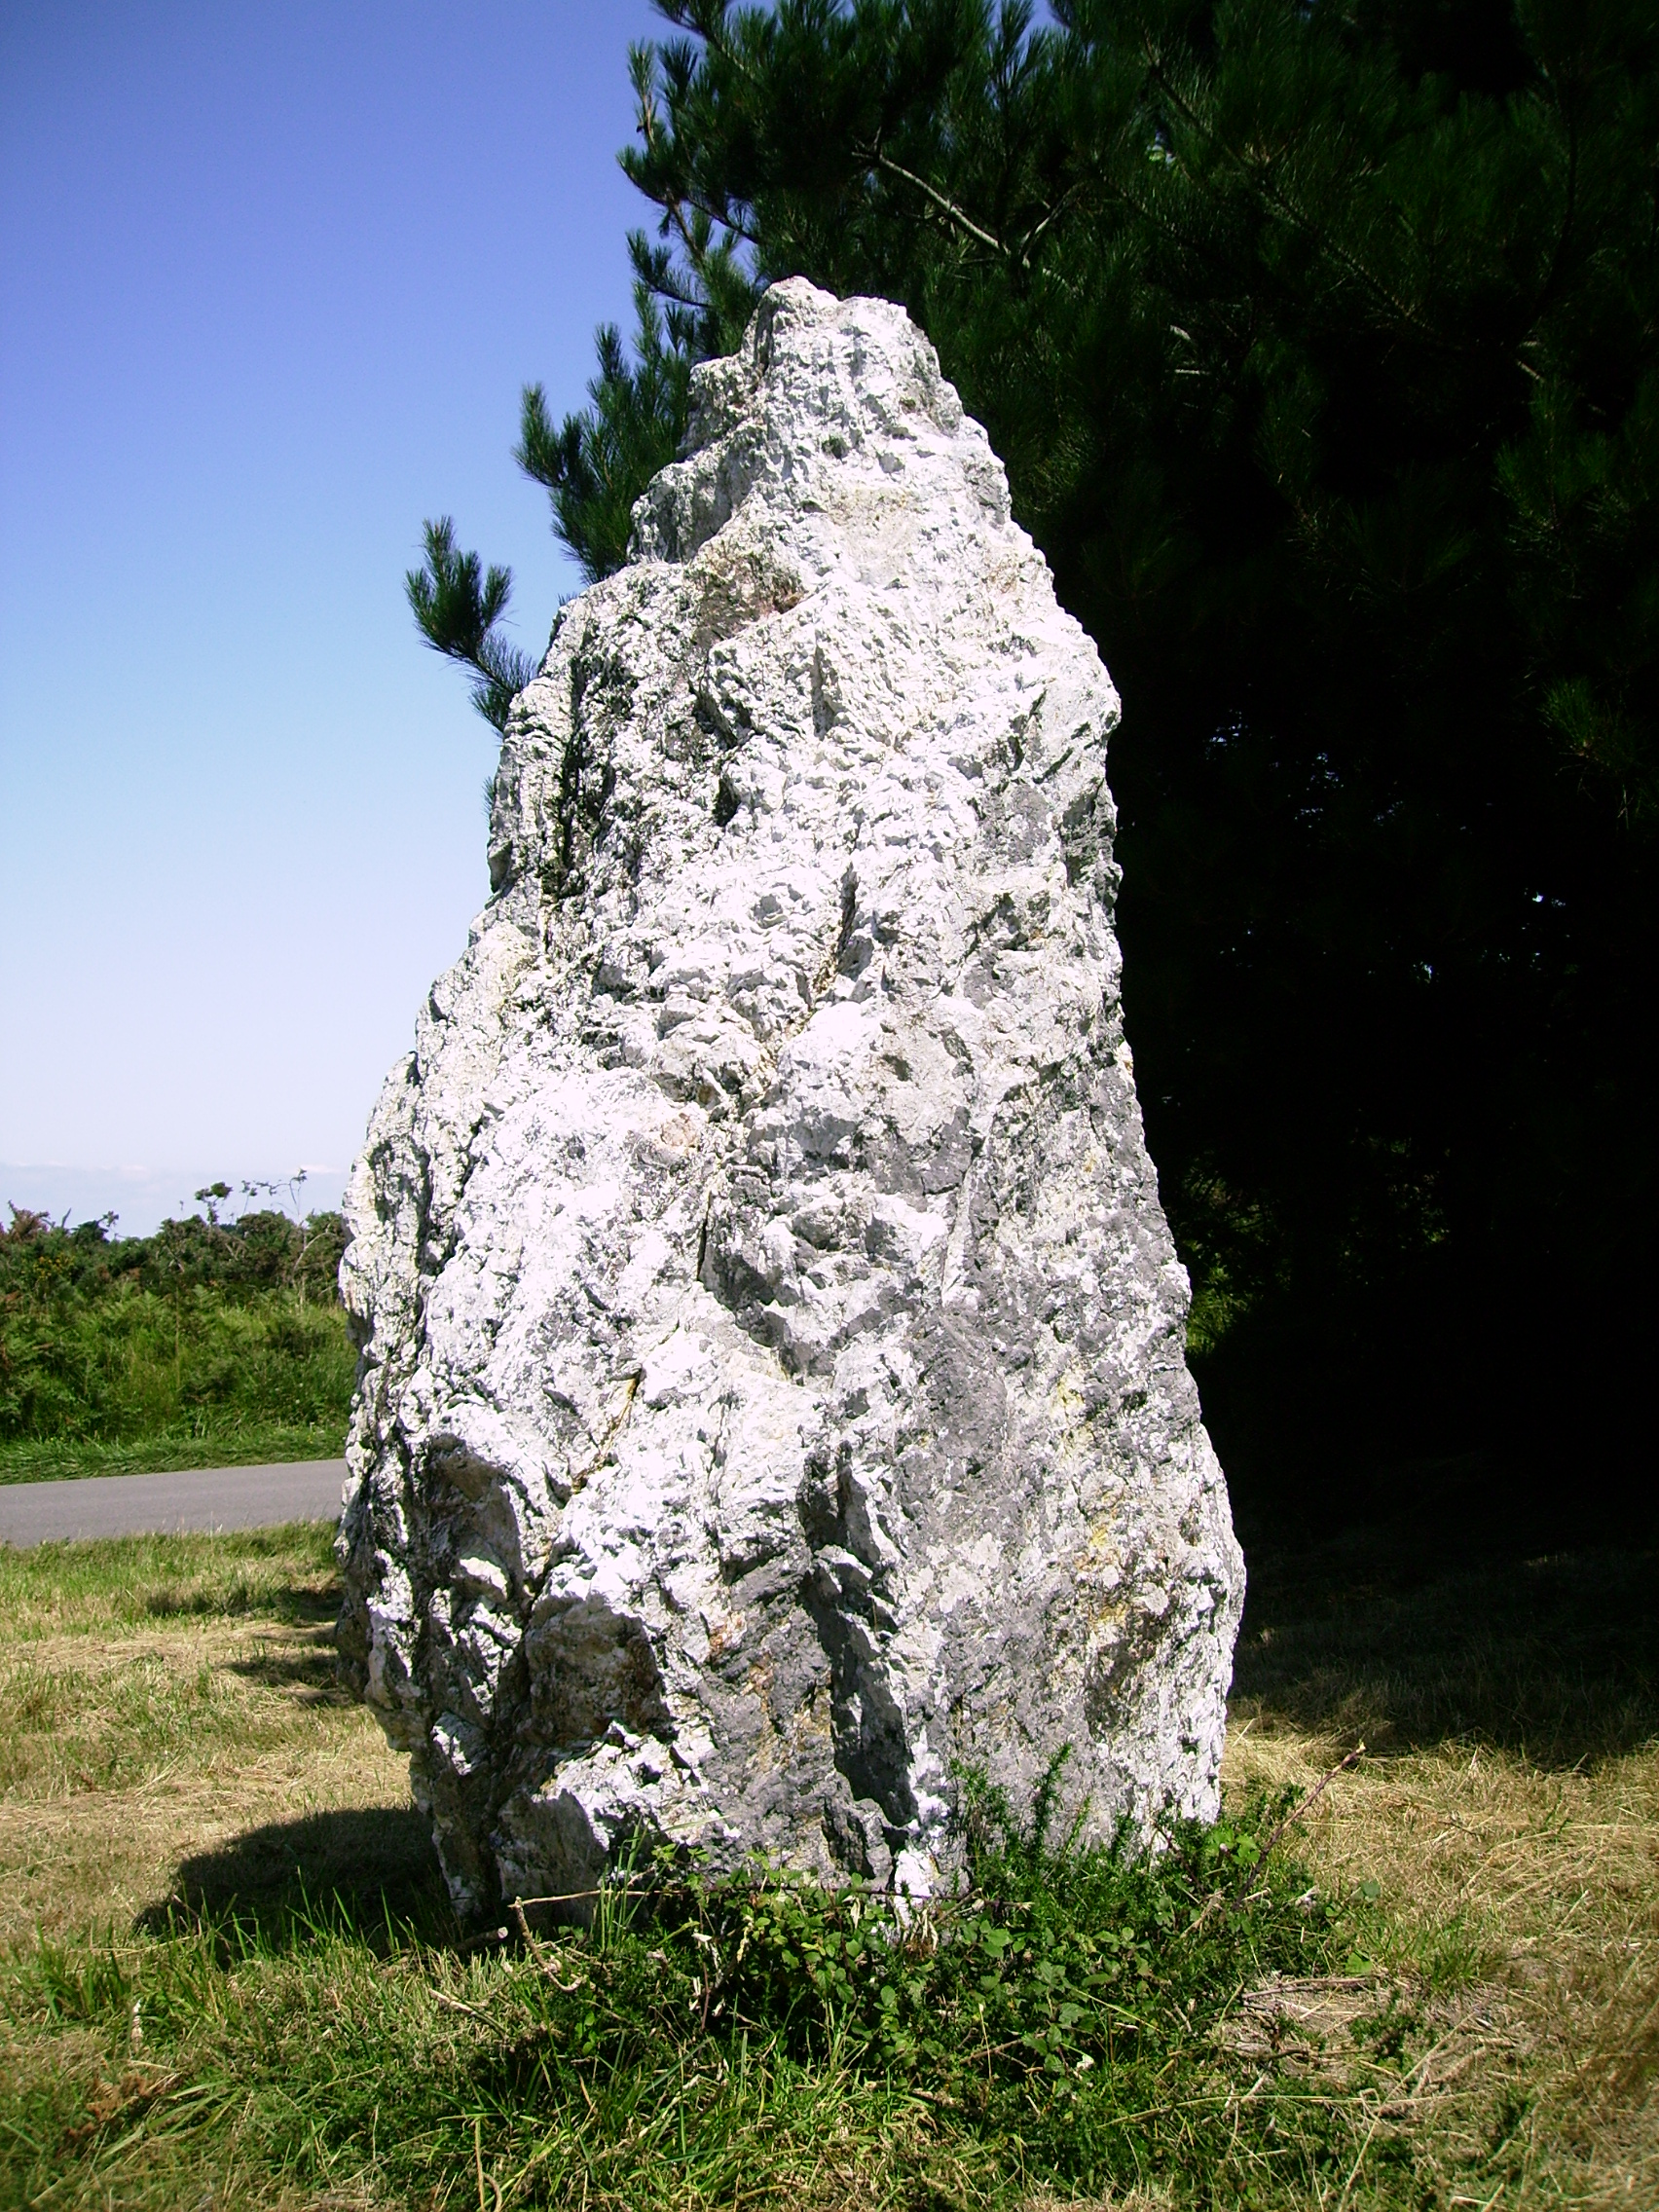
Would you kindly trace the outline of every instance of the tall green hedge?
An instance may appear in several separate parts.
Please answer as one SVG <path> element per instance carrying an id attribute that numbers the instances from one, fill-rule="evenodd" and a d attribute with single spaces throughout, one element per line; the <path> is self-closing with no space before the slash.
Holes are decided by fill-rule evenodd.
<path id="1" fill-rule="evenodd" d="M 204 1216 L 169 1221 L 149 1238 L 112 1238 L 103 1223 L 59 1228 L 31 1213 L 17 1212 L 0 1235 L 0 1460 L 15 1473 L 58 1472 L 56 1461 L 126 1464 L 147 1453 L 163 1461 L 258 1453 L 332 1455 L 340 1450 L 356 1363 L 335 1283 L 345 1227 L 334 1213 L 296 1223 L 276 1211 L 260 1211 L 226 1225 Z"/>

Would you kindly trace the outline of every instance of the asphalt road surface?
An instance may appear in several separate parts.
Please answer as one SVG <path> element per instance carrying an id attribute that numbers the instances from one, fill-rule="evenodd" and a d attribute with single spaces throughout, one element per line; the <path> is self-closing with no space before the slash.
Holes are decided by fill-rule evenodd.
<path id="1" fill-rule="evenodd" d="M 285 1464 L 88 1478 L 0 1486 L 0 1541 L 21 1547 L 55 1539 L 251 1529 L 312 1519 L 338 1519 L 347 1464 L 344 1459 Z"/>

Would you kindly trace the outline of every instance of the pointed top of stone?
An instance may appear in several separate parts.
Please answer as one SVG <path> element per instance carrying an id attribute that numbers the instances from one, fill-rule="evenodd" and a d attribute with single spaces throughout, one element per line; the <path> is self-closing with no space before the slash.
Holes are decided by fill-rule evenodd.
<path id="1" fill-rule="evenodd" d="M 823 555 L 827 522 L 847 518 L 862 497 L 899 487 L 915 508 L 949 512 L 961 527 L 1007 525 L 1011 510 L 1005 473 L 981 426 L 966 414 L 931 345 L 899 305 L 869 297 L 842 301 L 798 277 L 777 282 L 764 293 L 738 352 L 692 370 L 690 419 L 682 458 L 660 473 L 635 506 L 632 559 L 685 560 L 735 520 L 740 531 L 781 538 L 810 570 Z"/>

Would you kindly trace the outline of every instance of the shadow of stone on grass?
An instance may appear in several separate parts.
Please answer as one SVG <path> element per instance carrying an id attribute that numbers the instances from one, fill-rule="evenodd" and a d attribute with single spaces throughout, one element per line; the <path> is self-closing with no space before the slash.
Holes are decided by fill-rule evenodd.
<path id="1" fill-rule="evenodd" d="M 258 1827 L 180 1863 L 171 1895 L 145 1910 L 136 1925 L 147 1933 L 165 1935 L 188 1926 L 220 1929 L 255 1940 L 261 1949 L 296 1949 L 330 1928 L 352 1928 L 374 1941 L 387 1941 L 389 1928 L 412 1929 L 428 1941 L 447 1944 L 458 1936 L 425 1818 L 414 1806 L 341 1809 Z"/>
<path id="2" fill-rule="evenodd" d="M 226 1671 L 260 1686 L 296 1692 L 300 1703 L 310 1706 L 355 1707 L 359 1701 L 342 1680 L 331 1625 L 329 1631 L 296 1649 L 293 1645 L 260 1645 L 248 1656 L 223 1662 Z"/>
<path id="3" fill-rule="evenodd" d="M 1643 1550 L 1584 1549 L 1525 1558 L 1482 1552 L 1467 1539 L 1441 1546 L 1433 1529 L 1394 1527 L 1348 1532 L 1304 1549 L 1263 1544 L 1248 1556 L 1250 1586 L 1235 1666 L 1232 1714 L 1365 1743 L 1380 1753 L 1460 1740 L 1492 1745 L 1551 1768 L 1626 1754 L 1659 1739 L 1659 1555 Z"/>
<path id="4" fill-rule="evenodd" d="M 240 1581 L 227 1590 L 179 1588 L 166 1583 L 144 1592 L 141 1608 L 147 1618 L 162 1620 L 196 1619 L 267 1619 L 286 1626 L 304 1628 L 331 1627 L 340 1607 L 337 1582 L 314 1583 L 297 1582 L 267 1589 Z"/>

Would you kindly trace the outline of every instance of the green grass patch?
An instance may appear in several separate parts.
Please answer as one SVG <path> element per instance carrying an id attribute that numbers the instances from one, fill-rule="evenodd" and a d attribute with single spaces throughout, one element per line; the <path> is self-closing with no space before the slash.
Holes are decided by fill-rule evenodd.
<path id="1" fill-rule="evenodd" d="M 1259 1805 L 1243 1823 L 1184 1830 L 1156 1858 L 1048 1845 L 1041 1811 L 1022 1829 L 983 1794 L 974 1807 L 969 1889 L 905 1916 L 856 1887 L 833 1893 L 776 1879 L 608 1895 L 591 1929 L 463 1940 L 433 1891 L 416 1919 L 380 1918 L 307 1893 L 301 1876 L 277 1916 L 170 1912 L 150 1937 L 44 1947 L 13 1961 L 3 1987 L 7 2033 L 28 2059 L 11 2091 L 0 2164 L 5 2202 L 156 2206 L 203 2197 L 269 2201 L 659 2207 L 748 2203 L 1010 2204 L 1040 2188 L 1095 2194 L 1146 2187 L 1202 2206 L 1303 2204 L 1364 2169 L 1368 2203 L 1391 2159 L 1406 2181 L 1411 2159 L 1366 2147 L 1342 2082 L 1265 2079 L 1229 2049 L 1227 2022 L 1264 1978 L 1327 1972 L 1352 1949 L 1353 1928 L 1340 1901 L 1314 1895 L 1289 1854 L 1260 1853 L 1276 1809 Z M 1368 2078 L 1409 2065 L 1416 2022 L 1401 2022 L 1388 2049 L 1352 2052 Z"/>
<path id="2" fill-rule="evenodd" d="M 298 1626 L 332 1618 L 337 1605 L 332 1529 L 325 1524 L 301 1523 L 289 1527 L 224 1534 L 157 1534 L 100 1540 L 56 1542 L 22 1548 L 0 1545 L 0 1619 L 4 1624 L 2 1651 L 51 1637 L 82 1635 L 101 1640 L 173 1620 L 237 1620 L 253 1618 Z"/>
<path id="3" fill-rule="evenodd" d="M 0 1444 L 0 1485 L 223 1466 L 230 1467 L 340 1458 L 345 1451 L 346 1422 L 343 1415 L 338 1420 L 313 1425 L 252 1423 L 235 1428 L 217 1427 L 204 1434 L 162 1431 L 129 1443 L 14 1441 Z"/>

